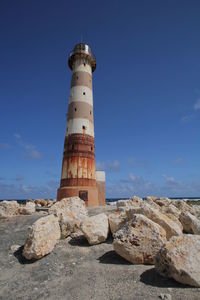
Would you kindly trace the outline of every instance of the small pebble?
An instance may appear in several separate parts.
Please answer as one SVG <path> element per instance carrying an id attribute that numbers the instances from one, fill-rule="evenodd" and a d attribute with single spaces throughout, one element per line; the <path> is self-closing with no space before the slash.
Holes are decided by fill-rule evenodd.
<path id="1" fill-rule="evenodd" d="M 163 300 L 172 300 L 172 296 L 169 294 L 160 294 L 159 298 Z"/>

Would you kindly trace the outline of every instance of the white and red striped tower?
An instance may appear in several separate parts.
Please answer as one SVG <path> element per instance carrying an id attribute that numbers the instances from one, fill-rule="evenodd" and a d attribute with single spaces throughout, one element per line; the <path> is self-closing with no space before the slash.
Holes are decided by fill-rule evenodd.
<path id="1" fill-rule="evenodd" d="M 73 196 L 78 196 L 84 200 L 88 206 L 103 204 L 105 203 L 105 177 L 102 173 L 95 172 L 95 155 L 94 132 L 93 107 L 92 73 L 96 67 L 96 60 L 89 46 L 83 43 L 79 43 L 74 48 L 73 52 L 69 54 L 68 64 L 72 72 L 71 86 L 67 118 L 67 125 L 64 146 L 63 160 L 60 187 L 57 193 L 57 200 L 61 200 L 63 198 Z M 96 182 L 96 174 L 98 178 Z"/>

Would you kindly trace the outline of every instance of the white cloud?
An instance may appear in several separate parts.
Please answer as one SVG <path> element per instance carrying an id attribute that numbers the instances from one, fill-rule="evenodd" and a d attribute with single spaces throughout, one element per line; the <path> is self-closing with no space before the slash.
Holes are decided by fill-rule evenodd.
<path id="1" fill-rule="evenodd" d="M 136 177 L 131 173 L 130 172 L 129 177 L 130 181 L 133 182 L 135 181 Z"/>
<path id="2" fill-rule="evenodd" d="M 120 162 L 117 160 L 113 160 L 115 161 L 108 161 L 100 162 L 96 162 L 96 170 L 103 170 L 109 172 L 114 172 L 119 171 L 120 166 Z"/>
<path id="3" fill-rule="evenodd" d="M 175 165 L 182 165 L 184 162 L 183 158 L 179 157 L 177 158 L 173 161 L 174 166 Z"/>
<path id="4" fill-rule="evenodd" d="M 39 151 L 34 148 L 37 148 L 33 145 L 25 143 L 22 139 L 20 134 L 16 133 L 17 134 L 14 134 L 15 139 L 18 144 L 19 145 L 24 149 L 29 158 L 38 160 L 41 159 L 41 155 Z"/>
<path id="5" fill-rule="evenodd" d="M 1 198 L 4 199 L 19 199 L 40 198 L 55 198 L 56 196 L 56 192 L 59 185 L 59 181 L 49 181 L 42 185 L 43 186 L 29 184 L 25 185 L 20 182 L 14 184 L 14 183 L 7 182 L 9 183 L 1 183 L 0 181 L 0 190 Z"/>
<path id="6" fill-rule="evenodd" d="M 200 110 L 200 98 L 198 99 L 197 99 L 194 105 L 194 110 Z"/>
<path id="7" fill-rule="evenodd" d="M 181 118 L 181 122 L 183 123 L 187 123 L 191 121 L 193 119 L 194 115 L 193 114 L 190 114 L 186 115 Z"/>
<path id="8" fill-rule="evenodd" d="M 194 181 L 183 182 L 175 179 L 175 177 L 173 176 L 162 175 L 163 179 L 164 179 L 163 183 L 154 183 L 149 180 L 144 179 L 143 177 L 137 176 L 131 173 L 127 179 L 121 179 L 112 181 L 106 183 L 106 192 L 108 198 L 128 198 L 134 195 L 141 197 L 150 195 L 154 195 L 160 197 L 192 197 L 200 194 L 200 180 L 193 182 Z"/>
<path id="9" fill-rule="evenodd" d="M 163 179 L 164 178 L 166 182 L 174 182 L 175 180 L 173 176 L 171 176 L 163 175 Z"/>

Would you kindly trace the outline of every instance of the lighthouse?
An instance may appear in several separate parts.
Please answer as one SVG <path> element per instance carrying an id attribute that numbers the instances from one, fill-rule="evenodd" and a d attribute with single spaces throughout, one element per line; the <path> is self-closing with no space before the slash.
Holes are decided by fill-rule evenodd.
<path id="1" fill-rule="evenodd" d="M 68 59 L 68 63 L 69 67 L 72 71 L 70 94 L 68 107 L 66 133 L 65 135 L 62 168 L 61 175 L 60 186 L 57 192 L 57 201 L 67 197 L 78 196 L 85 201 L 87 206 L 96 206 L 105 204 L 105 171 L 96 171 L 95 166 L 95 153 L 94 130 L 93 99 L 92 74 L 96 68 L 96 59 L 88 45 L 84 43 L 80 43 L 75 46 Z"/>

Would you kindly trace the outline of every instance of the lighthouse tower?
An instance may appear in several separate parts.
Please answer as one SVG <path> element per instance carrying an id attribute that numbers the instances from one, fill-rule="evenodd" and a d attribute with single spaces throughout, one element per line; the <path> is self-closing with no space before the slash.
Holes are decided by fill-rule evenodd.
<path id="1" fill-rule="evenodd" d="M 94 72 L 96 65 L 96 60 L 89 46 L 83 43 L 78 43 L 69 56 L 68 63 L 69 67 L 72 71 L 71 87 L 68 107 L 66 131 L 64 145 L 63 159 L 60 186 L 57 192 L 57 199 L 58 201 L 65 197 L 78 196 L 86 202 L 86 205 L 90 206 L 103 205 L 105 202 L 105 173 L 101 171 L 95 171 L 95 154 L 94 131 L 93 108 L 92 72 Z"/>

